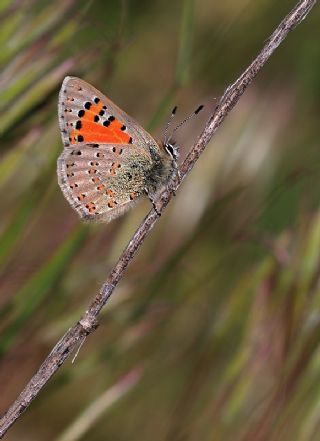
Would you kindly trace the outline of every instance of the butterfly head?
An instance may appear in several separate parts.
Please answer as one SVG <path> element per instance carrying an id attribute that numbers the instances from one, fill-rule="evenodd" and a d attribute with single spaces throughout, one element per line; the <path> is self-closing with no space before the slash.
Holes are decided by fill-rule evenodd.
<path id="1" fill-rule="evenodd" d="M 170 135 L 168 134 L 170 126 L 171 126 L 172 122 L 177 110 L 177 106 L 175 106 L 171 113 L 171 116 L 166 125 L 164 133 L 164 141 L 163 143 L 165 150 L 171 157 L 174 162 L 176 161 L 179 155 L 179 149 L 176 143 L 173 139 L 173 137 L 176 131 L 181 127 L 188 121 L 196 115 L 202 110 L 204 106 L 200 105 L 193 113 L 188 116 L 175 127 L 172 131 Z"/>
<path id="2" fill-rule="evenodd" d="M 164 143 L 164 148 L 167 154 L 171 157 L 173 161 L 176 161 L 179 156 L 179 148 L 174 140 L 170 139 Z"/>

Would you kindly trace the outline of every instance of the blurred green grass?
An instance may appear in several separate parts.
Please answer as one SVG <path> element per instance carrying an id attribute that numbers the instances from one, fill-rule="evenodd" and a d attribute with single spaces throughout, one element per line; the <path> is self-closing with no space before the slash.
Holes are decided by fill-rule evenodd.
<path id="1" fill-rule="evenodd" d="M 82 428 L 73 438 L 132 440 L 319 440 L 319 266 L 320 225 L 319 210 L 319 73 L 320 47 L 318 43 L 319 7 L 315 7 L 309 17 L 287 38 L 222 127 L 141 250 L 101 317 L 101 325 L 80 351 L 75 364 L 67 363 L 8 434 L 7 440 L 24 439 L 29 432 L 34 440 L 53 439 L 69 435 L 74 424 Z M 241 73 L 285 14 L 293 7 L 293 2 L 230 0 L 222 3 L 205 0 L 154 1 L 61 1 L 18 0 L 0 3 L 0 128 L 1 144 L 0 185 L 3 206 L 0 223 L 0 342 L 1 410 L 6 409 L 65 330 L 79 318 L 150 206 L 145 200 L 124 217 L 106 225 L 82 225 L 64 199 L 56 181 L 55 164 L 62 147 L 57 120 L 57 95 L 66 74 L 78 75 L 98 87 L 159 137 L 173 105 L 178 104 L 181 119 L 203 101 L 208 112 L 179 131 L 179 141 L 183 158 L 224 89 Z M 127 372 L 140 372 L 138 383 L 126 384 Z"/>

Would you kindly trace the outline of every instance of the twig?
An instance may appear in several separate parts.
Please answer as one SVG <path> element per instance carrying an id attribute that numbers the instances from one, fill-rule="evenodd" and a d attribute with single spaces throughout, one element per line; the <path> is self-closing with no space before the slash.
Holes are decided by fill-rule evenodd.
<path id="1" fill-rule="evenodd" d="M 137 230 L 111 272 L 108 278 L 81 319 L 71 328 L 65 334 L 52 350 L 39 369 L 26 386 L 19 396 L 0 420 L 0 439 L 7 431 L 26 409 L 74 349 L 92 332 L 98 327 L 97 318 L 102 308 L 107 302 L 131 261 L 157 221 L 161 213 L 167 206 L 172 196 L 171 192 L 164 190 L 156 204 L 157 211 L 151 210 Z M 249 85 L 277 47 L 281 44 L 288 34 L 292 30 L 301 22 L 315 5 L 318 0 L 301 0 L 279 25 L 267 41 L 259 54 L 234 84 L 228 87 L 202 133 L 180 168 L 180 176 L 174 183 L 174 192 L 178 189 L 182 181 L 189 173 L 218 128 L 233 108 Z"/>

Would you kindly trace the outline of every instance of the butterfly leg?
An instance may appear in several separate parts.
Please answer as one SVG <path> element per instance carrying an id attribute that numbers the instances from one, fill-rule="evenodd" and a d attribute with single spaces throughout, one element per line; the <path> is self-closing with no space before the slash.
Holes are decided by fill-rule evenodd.
<path id="1" fill-rule="evenodd" d="M 144 191 L 147 196 L 151 202 L 153 206 L 153 207 L 156 212 L 158 216 L 161 216 L 161 212 L 157 209 L 156 205 L 156 201 L 153 196 L 146 187 L 144 190 Z"/>
<path id="2" fill-rule="evenodd" d="M 168 191 L 172 193 L 174 197 L 175 195 L 176 197 L 176 188 L 180 182 L 181 178 L 180 170 L 177 168 L 175 168 L 170 181 L 168 185 L 167 186 Z"/>

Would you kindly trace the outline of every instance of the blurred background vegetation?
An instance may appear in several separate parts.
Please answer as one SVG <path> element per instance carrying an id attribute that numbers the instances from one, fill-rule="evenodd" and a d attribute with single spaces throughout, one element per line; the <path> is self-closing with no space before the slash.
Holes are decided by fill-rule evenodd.
<path id="1" fill-rule="evenodd" d="M 73 366 L 69 360 L 7 435 L 8 440 L 151 440 L 209 440 L 213 441 L 320 440 L 320 303 L 319 118 L 320 80 L 319 9 L 317 5 L 308 17 L 279 48 L 215 137 L 144 245 L 101 316 L 99 329 L 85 342 Z M 178 133 L 183 159 L 227 85 L 235 80 L 256 54 L 272 31 L 294 5 L 296 0 L 200 0 L 196 1 L 98 0 L 0 0 L 1 136 L 0 188 L 2 200 L 0 228 L 0 343 L 1 413 L 13 400 L 63 333 L 80 317 L 151 205 L 145 200 L 127 215 L 107 225 L 83 225 L 60 193 L 56 176 L 56 160 L 62 149 L 57 116 L 57 97 L 64 75 L 76 75 L 92 83 L 160 138 L 173 105 L 178 104 L 180 119 L 204 102 L 206 110 Z"/>

